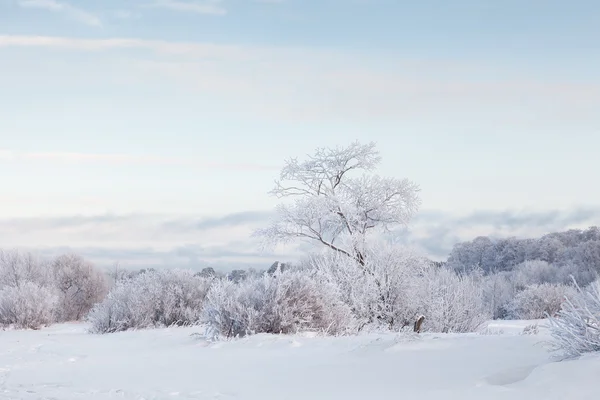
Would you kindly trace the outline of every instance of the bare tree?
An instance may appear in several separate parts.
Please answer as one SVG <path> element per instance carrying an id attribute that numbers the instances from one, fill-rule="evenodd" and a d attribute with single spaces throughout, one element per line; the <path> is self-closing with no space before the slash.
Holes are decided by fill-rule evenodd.
<path id="1" fill-rule="evenodd" d="M 293 198 L 294 202 L 290 204 L 280 204 L 277 209 L 279 217 L 268 228 L 259 230 L 254 234 L 266 239 L 267 244 L 275 244 L 299 238 L 314 241 L 354 260 L 360 265 L 365 266 L 365 247 L 367 236 L 377 230 L 388 230 L 394 226 L 407 224 L 418 210 L 420 203 L 418 185 L 406 179 L 384 178 L 374 175 L 366 175 L 364 171 L 372 171 L 381 160 L 373 142 L 365 145 L 355 142 L 348 146 L 331 149 L 319 149 L 305 161 L 299 161 L 295 158 L 287 160 L 271 194 L 280 198 Z M 363 170 L 362 175 L 355 175 Z"/>

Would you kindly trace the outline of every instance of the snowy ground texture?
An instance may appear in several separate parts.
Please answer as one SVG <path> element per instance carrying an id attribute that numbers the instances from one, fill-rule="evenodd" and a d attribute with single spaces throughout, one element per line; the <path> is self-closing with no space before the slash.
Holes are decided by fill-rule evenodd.
<path id="1" fill-rule="evenodd" d="M 0 399 L 181 399 L 306 400 L 401 399 L 512 399 L 576 400 L 599 399 L 600 355 L 591 355 L 575 361 L 555 362 L 541 342 L 549 339 L 543 329 L 536 335 L 521 335 L 528 321 L 490 323 L 487 334 L 451 335 L 424 334 L 420 335 L 368 334 L 356 337 L 328 338 L 305 335 L 287 336 L 259 335 L 240 340 L 211 343 L 194 334 L 200 328 L 162 329 L 102 335 L 86 334 L 86 325 L 59 325 L 39 331 L 0 331 Z"/>

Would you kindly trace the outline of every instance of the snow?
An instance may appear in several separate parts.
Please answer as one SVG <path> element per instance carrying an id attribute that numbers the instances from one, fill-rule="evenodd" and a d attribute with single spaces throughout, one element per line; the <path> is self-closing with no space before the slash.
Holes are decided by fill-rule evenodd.
<path id="1" fill-rule="evenodd" d="M 418 398 L 422 400 L 437 399 L 510 399 L 581 400 L 598 398 L 597 378 L 600 374 L 600 355 L 590 355 L 574 361 L 556 362 L 542 343 L 550 337 L 542 327 L 537 335 L 522 335 L 524 327 L 541 321 L 494 321 L 480 334 L 367 334 L 350 337 L 323 337 L 307 334 L 288 336 L 263 334 L 232 341 L 208 342 L 200 335 L 202 328 L 180 328 L 134 331 L 103 335 L 87 334 L 85 324 L 61 324 L 37 331 L 0 331 L 0 399 L 147 399 L 187 399 L 300 400 L 335 399 L 346 400 Z"/>

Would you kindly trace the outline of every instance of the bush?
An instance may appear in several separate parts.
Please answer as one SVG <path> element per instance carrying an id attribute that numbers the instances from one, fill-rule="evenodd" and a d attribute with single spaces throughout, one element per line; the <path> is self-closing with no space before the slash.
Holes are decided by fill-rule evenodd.
<path id="1" fill-rule="evenodd" d="M 474 331 L 478 325 L 490 317 L 490 313 L 485 311 L 481 283 L 473 276 L 459 276 L 452 270 L 436 266 L 403 247 L 379 244 L 365 252 L 365 266 L 361 265 L 343 255 L 332 253 L 312 258 L 311 264 L 317 271 L 337 286 L 344 302 L 349 305 L 361 328 L 369 327 L 397 330 L 412 326 L 417 316 L 425 315 L 423 329 L 427 331 L 444 332 L 463 332 Z"/>
<path id="2" fill-rule="evenodd" d="M 191 325 L 199 323 L 205 298 L 213 279 L 194 275 L 192 271 L 178 270 L 162 270 L 142 273 L 124 281 L 115 286 L 102 302 L 93 307 L 86 319 L 91 324 L 90 333 L 107 333 L 133 329 L 178 325 L 177 326 Z"/>
<path id="3" fill-rule="evenodd" d="M 302 331 L 315 331 L 328 334 L 342 334 L 352 329 L 354 322 L 349 307 L 341 301 L 335 286 L 300 271 L 285 271 L 259 277 L 250 277 L 238 284 L 228 281 L 219 281 L 213 285 L 207 296 L 204 309 L 204 319 L 211 334 L 233 337 L 256 333 L 280 333 L 287 334 Z"/>
<path id="4" fill-rule="evenodd" d="M 18 329 L 38 329 L 54 322 L 58 304 L 58 296 L 56 292 L 48 288 L 43 287 L 36 283 L 32 282 L 25 282 L 17 286 L 6 286 L 0 290 L 0 325 L 5 327 L 12 326 Z"/>
<path id="5" fill-rule="evenodd" d="M 553 284 L 546 283 L 537 285 L 531 285 L 527 287 L 522 291 L 517 294 L 511 304 L 509 314 L 511 318 L 518 319 L 542 319 L 555 314 L 560 310 L 561 306 L 565 299 L 565 296 L 573 294 L 573 289 L 568 286 L 560 284 Z"/>
<path id="6" fill-rule="evenodd" d="M 484 301 L 484 293 L 481 282 L 481 277 L 475 274 L 467 275 L 458 275 L 453 271 L 447 268 L 438 268 L 430 267 L 418 280 L 420 288 L 420 293 L 414 300 L 421 302 L 420 307 L 425 318 L 424 329 L 431 332 L 456 333 L 475 332 L 481 324 L 491 317 L 491 313 L 486 309 Z"/>
<path id="7" fill-rule="evenodd" d="M 22 253 L 18 251 L 6 251 L 0 250 L 0 288 L 7 286 L 10 287 L 17 287 L 27 282 L 32 282 L 42 286 L 52 286 L 50 270 L 44 262 L 31 253 Z"/>
<path id="8" fill-rule="evenodd" d="M 66 255 L 56 258 L 53 263 L 39 259 L 31 253 L 21 253 L 17 251 L 0 251 L 0 289 L 4 294 L 4 310 L 5 321 L 9 321 L 16 326 L 38 328 L 42 325 L 60 321 L 80 320 L 95 303 L 101 300 L 106 293 L 106 281 L 104 275 L 91 264 L 80 257 L 72 255 Z M 49 294 L 46 302 L 45 298 L 45 294 Z M 19 311 L 25 314 L 18 316 Z"/>
<path id="9" fill-rule="evenodd" d="M 60 312 L 58 316 L 60 321 L 77 321 L 83 318 L 91 309 L 94 305 L 102 300 L 106 295 L 108 291 L 108 283 L 106 277 L 91 264 L 79 256 L 71 254 L 67 254 L 57 257 L 52 263 L 52 268 L 54 284 L 61 294 L 60 303 L 61 301 Z"/>
<path id="10" fill-rule="evenodd" d="M 304 268 L 310 271 L 315 271 L 325 280 L 338 288 L 342 301 L 349 306 L 358 324 L 359 329 L 370 328 L 399 330 L 413 324 L 415 319 L 422 311 L 419 304 L 416 300 L 419 281 L 418 276 L 431 266 L 424 260 L 407 249 L 400 247 L 381 244 L 377 246 L 371 246 L 365 253 L 365 265 L 361 265 L 346 256 L 331 252 L 312 257 Z"/>
<path id="11" fill-rule="evenodd" d="M 565 357 L 577 357 L 586 353 L 595 352 L 600 351 L 600 281 L 596 281 L 583 290 L 578 285 L 576 294 L 571 294 L 562 305 L 556 316 L 549 319 L 550 325 L 550 332 L 555 341 L 552 344 L 553 350 L 562 352 Z"/>

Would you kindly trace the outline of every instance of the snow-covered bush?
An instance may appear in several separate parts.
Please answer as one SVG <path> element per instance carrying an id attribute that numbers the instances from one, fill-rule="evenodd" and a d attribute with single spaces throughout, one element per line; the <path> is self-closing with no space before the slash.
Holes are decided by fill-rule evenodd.
<path id="1" fill-rule="evenodd" d="M 309 262 L 309 266 L 324 279 L 333 285 L 337 286 L 342 299 L 351 309 L 359 325 L 359 328 L 370 327 L 391 329 L 398 330 L 413 324 L 416 316 L 422 312 L 416 299 L 419 282 L 418 278 L 424 270 L 430 268 L 426 261 L 415 254 L 408 248 L 381 243 L 377 243 L 369 245 L 365 251 L 364 266 L 358 263 L 350 258 L 335 252 L 328 252 L 312 257 Z"/>
<path id="2" fill-rule="evenodd" d="M 107 292 L 106 279 L 104 275 L 90 263 L 78 256 L 72 255 L 64 255 L 57 258 L 52 262 L 40 259 L 31 253 L 24 253 L 17 251 L 0 251 L 0 289 L 7 288 L 32 291 L 41 290 L 46 290 L 59 297 L 51 322 L 78 320 L 82 318 L 94 304 L 101 300 Z M 40 303 L 40 313 L 44 314 L 46 304 Z M 22 289 L 27 286 L 30 289 Z"/>
<path id="3" fill-rule="evenodd" d="M 10 326 L 20 329 L 38 329 L 43 326 L 55 322 L 58 312 L 58 293 L 53 283 L 51 273 L 45 262 L 33 254 L 16 251 L 0 251 L 0 326 Z"/>
<path id="4" fill-rule="evenodd" d="M 199 322 L 205 297 L 213 280 L 196 275 L 192 271 L 182 270 L 162 270 L 142 273 L 124 281 L 115 286 L 102 302 L 93 307 L 86 319 L 91 323 L 90 331 L 94 333 L 107 333 L 133 329 L 178 325 L 191 325 Z"/>
<path id="5" fill-rule="evenodd" d="M 517 293 L 510 307 L 509 313 L 511 318 L 518 319 L 540 319 L 545 318 L 549 315 L 553 315 L 560 310 L 561 306 L 564 301 L 566 296 L 573 294 L 574 290 L 568 286 L 560 284 L 555 284 L 545 283 L 537 285 L 530 285 L 522 291 Z"/>
<path id="6" fill-rule="evenodd" d="M 51 283 L 51 272 L 44 261 L 40 259 L 31 253 L 20 252 L 16 250 L 10 251 L 6 251 L 0 250 L 0 288 L 5 286 L 16 287 L 27 282 L 32 282 L 42 286 L 49 286 Z"/>
<path id="7" fill-rule="evenodd" d="M 556 316 L 549 319 L 550 325 L 550 331 L 554 341 L 552 344 L 553 350 L 562 352 L 565 357 L 576 357 L 591 352 L 596 352 L 600 351 L 600 281 L 595 281 L 586 288 L 582 289 L 578 286 L 576 294 L 571 294 L 562 305 Z"/>
<path id="8" fill-rule="evenodd" d="M 478 274 L 458 275 L 448 268 L 440 268 L 430 267 L 418 278 L 419 292 L 415 299 L 420 302 L 419 307 L 425 317 L 424 329 L 427 331 L 449 333 L 475 332 L 491 315 L 484 302 L 484 293 L 481 282 L 482 278 Z"/>
<path id="9" fill-rule="evenodd" d="M 58 295 L 55 290 L 41 286 L 36 283 L 28 281 L 21 283 L 17 286 L 5 286 L 0 289 L 0 325 L 5 327 L 12 326 L 18 329 L 38 329 L 54 322 L 59 300 Z"/>
<path id="10" fill-rule="evenodd" d="M 327 334 L 341 334 L 353 329 L 354 323 L 349 307 L 340 300 L 336 287 L 314 275 L 310 276 L 305 271 L 284 271 L 272 275 L 266 274 L 260 277 L 250 277 L 241 282 L 219 281 L 212 286 L 207 296 L 204 307 L 204 321 L 212 334 L 233 337 L 256 333 L 293 333 L 301 331 L 316 331 Z"/>
<path id="11" fill-rule="evenodd" d="M 241 284 L 237 284 L 230 280 L 220 279 L 214 282 L 207 295 L 204 304 L 202 321 L 207 324 L 207 330 L 211 336 L 216 337 L 220 335 L 227 337 L 240 337 L 250 333 L 250 328 L 258 317 L 257 305 L 263 302 L 257 301 L 256 296 L 262 294 L 252 291 L 256 288 L 250 288 L 250 281 L 245 281 Z"/>
<path id="12" fill-rule="evenodd" d="M 81 257 L 73 254 L 66 254 L 60 256 L 53 260 L 52 265 L 52 278 L 55 286 L 61 294 L 60 303 L 60 313 L 57 318 L 62 321 L 76 321 L 82 319 L 96 303 L 100 302 L 106 295 L 108 291 L 108 283 L 105 275 L 92 264 Z"/>
<path id="13" fill-rule="evenodd" d="M 425 316 L 423 330 L 441 332 L 462 332 L 473 331 L 492 314 L 485 309 L 480 275 L 460 276 L 450 269 L 438 267 L 420 257 L 409 249 L 402 247 L 385 244 L 370 244 L 365 252 L 365 263 L 362 265 L 346 257 L 331 253 L 313 257 L 311 263 L 318 272 L 331 282 L 338 286 L 343 301 L 349 305 L 361 328 L 369 326 L 397 330 L 412 326 L 418 314 Z"/>

